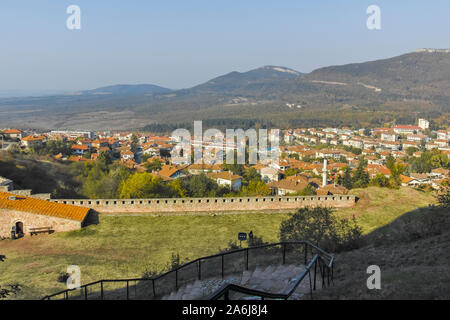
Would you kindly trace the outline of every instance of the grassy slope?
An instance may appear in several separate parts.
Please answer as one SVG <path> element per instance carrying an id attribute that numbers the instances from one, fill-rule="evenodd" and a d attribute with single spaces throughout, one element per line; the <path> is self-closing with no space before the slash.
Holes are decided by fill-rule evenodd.
<path id="1" fill-rule="evenodd" d="M 430 193 L 421 192 L 407 188 L 402 188 L 395 190 L 384 188 L 371 187 L 364 189 L 355 189 L 350 192 L 360 198 L 354 207 L 340 210 L 342 214 L 348 217 L 356 216 L 365 234 L 369 233 L 380 227 L 385 225 L 393 221 L 402 214 L 420 207 L 426 207 L 428 204 L 436 202 Z"/>
<path id="2" fill-rule="evenodd" d="M 15 184 L 15 189 L 30 189 L 35 193 L 55 193 L 59 196 L 68 198 L 77 197 L 76 192 L 73 191 L 77 185 L 70 173 L 70 164 L 66 163 L 59 163 L 53 160 L 51 161 L 46 157 L 42 157 L 34 155 L 10 155 L 9 153 L 0 151 L 0 176 L 13 180 Z"/>
<path id="3" fill-rule="evenodd" d="M 157 217 L 145 216 L 100 216 L 100 224 L 79 231 L 22 239 L 15 241 L 0 241 L 0 252 L 8 257 L 0 266 L 0 283 L 10 283 L 16 281 L 26 285 L 23 298 L 36 298 L 65 288 L 56 281 L 59 273 L 72 264 L 80 266 L 82 274 L 82 284 L 104 278 L 117 278 L 140 277 L 146 269 L 161 269 L 169 261 L 171 254 L 179 252 L 182 260 L 195 258 L 215 253 L 220 249 L 227 247 L 228 241 L 237 239 L 237 233 L 253 230 L 254 234 L 272 242 L 277 240 L 279 225 L 287 214 L 260 214 L 243 215 Z"/>
<path id="4" fill-rule="evenodd" d="M 336 281 L 333 287 L 320 292 L 316 298 L 327 299 L 450 299 L 450 253 L 448 249 L 450 245 L 450 216 L 448 210 L 432 208 L 421 208 L 401 216 L 391 223 L 367 235 L 368 245 L 360 249 L 342 253 L 337 255 L 336 264 Z M 379 265 L 381 272 L 381 290 L 367 290 L 366 283 L 368 276 L 366 270 L 369 265 Z"/>
<path id="5" fill-rule="evenodd" d="M 355 190 L 364 199 L 356 207 L 345 211 L 351 212 L 358 211 L 358 207 L 366 207 L 364 198 L 370 198 L 369 203 L 374 204 L 380 202 L 383 196 L 386 202 L 376 208 L 369 205 L 358 219 L 364 229 L 366 245 L 357 250 L 337 254 L 336 263 L 336 281 L 334 287 L 322 291 L 315 297 L 322 299 L 450 299 L 450 228 L 450 215 L 447 209 L 425 206 L 430 203 L 429 194 L 406 189 L 392 192 L 386 189 L 373 192 L 369 190 Z M 381 272 L 381 290 L 368 290 L 366 284 L 369 275 L 365 272 L 369 265 L 379 265 Z M 407 212 L 402 215 L 398 212 Z"/>
<path id="6" fill-rule="evenodd" d="M 23 292 L 16 298 L 37 298 L 64 288 L 63 284 L 57 282 L 58 273 L 64 272 L 67 266 L 73 264 L 80 266 L 82 273 L 82 284 L 103 278 L 120 278 L 140 276 L 147 269 L 161 269 L 169 261 L 171 254 L 179 252 L 182 260 L 192 259 L 215 253 L 221 248 L 227 247 L 230 240 L 235 240 L 238 232 L 248 232 L 252 229 L 255 235 L 262 237 L 264 241 L 271 242 L 277 241 L 280 222 L 290 215 L 280 214 L 253 213 L 236 215 L 159 217 L 145 216 L 100 216 L 100 224 L 78 231 L 22 239 L 15 241 L 0 241 L 0 253 L 7 256 L 7 260 L 0 264 L 0 283 L 18 282 L 25 286 Z M 363 190 L 354 190 L 362 199 L 353 209 L 342 209 L 344 215 L 357 215 L 366 231 L 390 222 L 397 217 L 415 208 L 423 206 L 432 201 L 433 197 L 429 194 L 420 193 L 409 189 L 393 190 L 371 188 Z"/>

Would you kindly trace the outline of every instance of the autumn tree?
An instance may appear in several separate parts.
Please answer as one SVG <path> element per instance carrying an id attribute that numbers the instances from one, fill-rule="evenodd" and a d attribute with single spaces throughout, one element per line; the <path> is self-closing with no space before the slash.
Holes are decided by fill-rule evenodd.
<path id="1" fill-rule="evenodd" d="M 155 177 L 148 173 L 136 173 L 131 175 L 120 185 L 119 192 L 120 198 L 124 199 L 143 198 L 171 197 L 173 197 L 175 193 L 173 189 L 168 186 L 163 184 L 161 178 Z"/>

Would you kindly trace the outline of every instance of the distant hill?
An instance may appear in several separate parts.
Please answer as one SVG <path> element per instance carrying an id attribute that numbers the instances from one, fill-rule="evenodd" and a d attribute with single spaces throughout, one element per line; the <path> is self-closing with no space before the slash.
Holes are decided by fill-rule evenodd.
<path id="1" fill-rule="evenodd" d="M 357 63 L 338 66 L 332 66 L 318 69 L 305 76 L 304 79 L 309 81 L 314 80 L 342 82 L 348 84 L 373 86 L 392 93 L 407 95 L 416 95 L 421 98 L 430 97 L 434 95 L 449 95 L 450 83 L 450 52 L 433 52 L 422 51 L 406 54 L 393 58 L 361 63 Z"/>
<path id="2" fill-rule="evenodd" d="M 187 127 L 195 120 L 204 120 L 211 126 L 240 125 L 244 127 L 256 125 L 284 127 L 307 126 L 379 126 L 394 120 L 398 123 L 414 123 L 419 116 L 434 119 L 436 124 L 448 125 L 450 114 L 450 52 L 443 50 L 438 51 L 427 49 L 387 59 L 321 68 L 306 74 L 281 66 L 266 66 L 245 72 L 232 72 L 215 78 L 194 87 L 180 90 L 172 90 L 153 85 L 117 85 L 63 95 L 41 97 L 0 99 L 0 126 L 10 126 L 38 128 L 115 129 L 169 130 L 181 126 Z"/>
<path id="3" fill-rule="evenodd" d="M 167 93 L 173 90 L 155 85 L 149 84 L 145 84 L 129 85 L 123 84 L 125 85 L 115 85 L 103 87 L 95 89 L 76 92 L 66 93 L 69 95 L 100 95 L 104 94 L 123 95 L 149 94 L 160 93 Z"/>
<path id="4" fill-rule="evenodd" d="M 258 83 L 262 85 L 268 82 L 274 82 L 287 79 L 299 79 L 303 74 L 299 72 L 285 67 L 269 66 L 266 66 L 245 72 L 231 72 L 225 75 L 217 77 L 205 83 L 189 89 L 190 91 L 199 92 L 206 92 L 229 93 L 234 90 L 245 88 L 249 86 L 254 86 Z"/>

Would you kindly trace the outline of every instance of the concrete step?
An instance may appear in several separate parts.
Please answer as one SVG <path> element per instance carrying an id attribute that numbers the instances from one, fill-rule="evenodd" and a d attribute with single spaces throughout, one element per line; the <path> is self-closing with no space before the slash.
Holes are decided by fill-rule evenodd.
<path id="1" fill-rule="evenodd" d="M 227 283 L 233 283 L 250 288 L 275 293 L 286 293 L 295 283 L 295 282 L 305 269 L 305 266 L 287 265 L 271 265 L 266 267 L 258 267 L 254 270 L 244 270 L 242 274 L 228 275 L 225 279 L 215 278 L 200 280 L 190 283 L 167 295 L 162 298 L 164 300 L 197 300 L 202 299 L 216 291 L 222 286 Z M 300 286 L 296 291 L 292 299 L 301 299 L 304 293 L 308 292 L 309 288 L 309 282 L 305 280 L 306 285 Z M 240 298 L 248 300 L 255 299 L 255 297 L 245 297 L 243 294 Z M 234 297 L 239 298 L 240 294 Z"/>
<path id="2" fill-rule="evenodd" d="M 253 272 L 251 278 L 259 278 L 263 277 L 264 270 L 260 267 L 257 267 Z"/>
<path id="3" fill-rule="evenodd" d="M 276 266 L 271 265 L 269 266 L 264 270 L 263 274 L 267 277 L 271 277 L 275 270 L 276 270 Z"/>
<path id="4" fill-rule="evenodd" d="M 240 283 L 241 285 L 245 286 L 250 280 L 252 276 L 253 272 L 249 271 L 250 270 L 245 270 L 242 275 L 242 277 Z"/>

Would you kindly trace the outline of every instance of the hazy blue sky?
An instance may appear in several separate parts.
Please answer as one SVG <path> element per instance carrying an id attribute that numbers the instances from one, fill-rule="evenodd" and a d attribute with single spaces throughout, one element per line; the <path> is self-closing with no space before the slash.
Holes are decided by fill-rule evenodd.
<path id="1" fill-rule="evenodd" d="M 151 83 L 173 88 L 189 87 L 231 71 L 245 71 L 265 65 L 281 65 L 306 73 L 323 66 L 380 59 L 402 54 L 421 47 L 450 48 L 450 0 L 421 1 L 417 0 L 307 0 L 288 1 L 242 0 L 238 1 L 204 0 L 163 1 L 113 0 L 0 0 L 0 91 L 24 90 L 28 92 L 87 89 L 119 83 Z M 372 32 L 366 28 L 366 8 L 372 4 L 380 5 L 382 30 Z M 66 27 L 66 9 L 71 3 L 81 7 L 81 30 L 70 31 Z"/>

